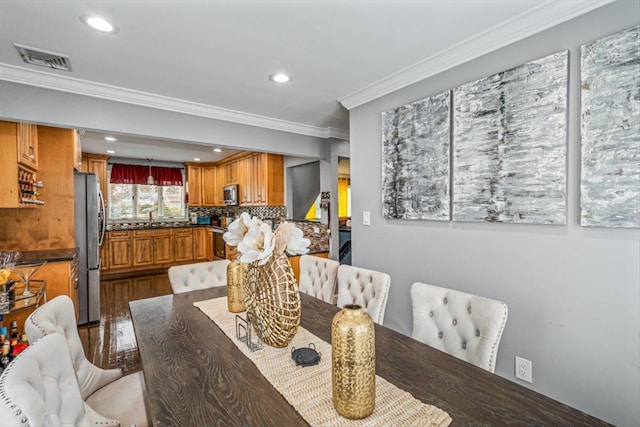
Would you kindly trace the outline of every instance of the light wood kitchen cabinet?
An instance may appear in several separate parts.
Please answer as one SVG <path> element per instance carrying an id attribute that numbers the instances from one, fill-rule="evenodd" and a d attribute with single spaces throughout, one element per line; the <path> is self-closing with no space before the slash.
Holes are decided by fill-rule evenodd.
<path id="1" fill-rule="evenodd" d="M 173 230 L 174 242 L 174 261 L 179 262 L 189 261 L 194 259 L 193 244 L 193 236 L 191 228 L 182 228 Z"/>
<path id="2" fill-rule="evenodd" d="M 284 161 L 283 156 L 264 153 L 254 153 L 238 159 L 238 174 L 240 198 L 240 205 L 247 206 L 284 206 Z"/>
<path id="3" fill-rule="evenodd" d="M 37 125 L 26 123 L 17 123 L 17 142 L 18 146 L 17 159 L 18 163 L 35 171 L 38 171 L 38 134 Z"/>
<path id="4" fill-rule="evenodd" d="M 252 167 L 253 169 L 252 155 L 238 159 L 237 164 L 238 176 L 239 198 L 239 205 L 244 206 L 253 205 L 253 190 L 254 184 Z"/>
<path id="5" fill-rule="evenodd" d="M 209 164 L 204 165 L 198 164 L 185 163 L 187 171 L 189 202 L 190 206 L 216 206 L 216 196 L 215 192 L 217 185 L 217 165 Z"/>
<path id="6" fill-rule="evenodd" d="M 77 257 L 72 260 L 68 261 L 63 261 L 49 262 L 34 274 L 33 279 L 41 279 L 46 281 L 47 301 L 61 295 L 68 295 L 74 303 L 76 320 L 79 314 L 78 293 L 78 280 Z"/>
<path id="7" fill-rule="evenodd" d="M 187 170 L 188 193 L 189 201 L 189 206 L 203 206 L 202 169 L 201 165 L 194 165 L 185 163 Z"/>
<path id="8" fill-rule="evenodd" d="M 37 127 L 22 123 L 0 121 L 0 163 L 0 203 L 0 207 L 7 208 L 34 208 L 43 204 L 38 193 L 42 191 L 36 182 L 37 161 L 35 165 L 24 158 L 22 145 L 26 144 L 23 140 L 28 137 L 20 134 L 27 132 L 24 128 L 30 129 L 34 127 L 35 138 L 37 141 Z"/>
<path id="9" fill-rule="evenodd" d="M 161 229 L 162 233 L 157 233 L 154 237 L 154 264 L 160 264 L 171 263 L 174 261 L 173 244 L 173 238 L 171 230 L 162 230 Z"/>
<path id="10" fill-rule="evenodd" d="M 158 230 L 136 230 L 132 231 L 133 263 L 133 267 L 150 266 L 166 263 L 173 261 L 173 254 L 171 242 L 171 229 L 160 229 Z"/>
<path id="11" fill-rule="evenodd" d="M 221 165 L 216 167 L 216 185 L 214 189 L 214 206 L 224 206 L 224 195 L 223 188 L 225 184 L 225 165 Z"/>
<path id="12" fill-rule="evenodd" d="M 210 228 L 206 228 L 206 236 L 205 238 L 207 239 L 205 243 L 206 249 L 206 260 L 214 260 L 214 239 L 213 230 Z"/>
<path id="13" fill-rule="evenodd" d="M 82 153 L 82 171 L 88 173 L 93 173 L 97 175 L 100 189 L 103 195 L 105 206 L 108 205 L 108 193 L 107 166 L 107 161 L 110 156 L 90 153 Z"/>
<path id="14" fill-rule="evenodd" d="M 216 206 L 216 193 L 215 189 L 217 188 L 217 167 L 214 165 L 202 165 L 202 204 L 205 206 Z"/>
<path id="15" fill-rule="evenodd" d="M 109 255 L 108 262 L 110 269 L 114 269 L 130 267 L 134 264 L 133 263 L 131 244 L 132 244 L 130 231 L 112 231 L 109 233 L 108 244 L 108 251 Z"/>
<path id="16" fill-rule="evenodd" d="M 153 236 L 145 231 L 133 231 L 132 241 L 133 255 L 133 266 L 137 267 L 140 266 L 148 266 L 153 265 Z"/>
<path id="17" fill-rule="evenodd" d="M 233 160 L 223 164 L 225 171 L 225 180 L 223 185 L 236 184 L 238 183 L 238 160 Z"/>
<path id="18" fill-rule="evenodd" d="M 194 260 L 199 261 L 203 261 L 211 258 L 209 256 L 208 241 L 210 240 L 208 231 L 210 229 L 203 227 L 198 228 L 193 228 L 193 256 Z"/>

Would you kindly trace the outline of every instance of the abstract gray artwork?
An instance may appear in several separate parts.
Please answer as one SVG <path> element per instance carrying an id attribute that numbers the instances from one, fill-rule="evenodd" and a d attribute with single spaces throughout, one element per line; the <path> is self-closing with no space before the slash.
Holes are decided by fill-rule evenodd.
<path id="1" fill-rule="evenodd" d="M 585 226 L 630 227 L 640 227 L 640 46 L 639 27 L 636 27 L 582 46 L 582 141 L 581 224 Z"/>
<path id="2" fill-rule="evenodd" d="M 449 196 L 450 178 L 450 92 L 446 91 L 428 98 L 398 107 L 382 114 L 383 162 L 382 181 L 383 211 L 383 218 L 443 220 L 450 220 L 450 200 Z"/>
<path id="3" fill-rule="evenodd" d="M 567 95 L 568 51 L 563 51 L 457 87 L 453 92 L 453 145 L 454 149 L 453 198 L 453 220 L 458 221 L 479 221 L 539 224 L 566 224 L 566 119 Z"/>

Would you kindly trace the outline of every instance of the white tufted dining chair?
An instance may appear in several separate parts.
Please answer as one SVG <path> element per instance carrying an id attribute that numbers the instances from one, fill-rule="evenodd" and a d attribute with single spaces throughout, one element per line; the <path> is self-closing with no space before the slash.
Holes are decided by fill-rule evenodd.
<path id="1" fill-rule="evenodd" d="M 141 371 L 124 377 L 120 369 L 114 369 L 104 370 L 94 365 L 86 358 L 78 332 L 76 323 L 74 305 L 69 296 L 61 295 L 38 307 L 25 321 L 25 330 L 30 342 L 35 342 L 48 335 L 59 334 L 65 337 L 70 354 L 73 368 L 76 374 L 82 398 L 96 411 L 102 415 L 119 421 L 124 426 L 135 425 L 139 427 L 150 425 L 144 401 L 143 380 Z"/>
<path id="2" fill-rule="evenodd" d="M 334 303 L 337 280 L 337 273 L 340 262 L 330 259 L 317 257 L 312 255 L 301 255 L 299 264 L 300 268 L 299 291 L 313 296 L 326 302 L 330 303 Z"/>
<path id="3" fill-rule="evenodd" d="M 348 304 L 356 304 L 362 306 L 369 315 L 373 321 L 379 324 L 383 324 L 384 315 L 390 286 L 390 277 L 388 274 L 363 268 L 343 264 L 338 267 L 338 293 L 337 306 L 342 307 Z"/>
<path id="4" fill-rule="evenodd" d="M 226 260 L 219 260 L 173 266 L 168 269 L 169 280 L 174 294 L 220 286 L 225 286 L 227 283 L 227 267 L 231 261 Z"/>
<path id="5" fill-rule="evenodd" d="M 7 368 L 0 377 L 0 426 L 100 426 L 120 426 L 119 421 L 103 417 L 83 401 L 65 338 L 59 334 L 55 333 L 42 338 L 25 349 Z"/>
<path id="6" fill-rule="evenodd" d="M 507 305 L 503 302 L 442 287 L 416 282 L 411 287 L 411 298 L 413 313 L 413 328 L 412 337 L 435 348 L 448 353 L 491 372 L 494 372 L 499 343 L 507 320 L 508 311 Z"/>

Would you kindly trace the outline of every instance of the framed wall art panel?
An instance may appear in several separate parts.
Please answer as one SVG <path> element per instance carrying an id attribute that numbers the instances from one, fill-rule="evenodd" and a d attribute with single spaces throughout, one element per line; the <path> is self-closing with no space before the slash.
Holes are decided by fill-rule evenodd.
<path id="1" fill-rule="evenodd" d="M 635 27 L 582 46 L 581 53 L 581 96 L 582 100 L 581 123 L 581 225 L 586 226 L 619 227 L 640 227 L 640 31 L 640 27 Z"/>
<path id="2" fill-rule="evenodd" d="M 566 146 L 568 51 L 563 51 L 457 87 L 453 92 L 453 220 L 458 221 L 482 221 L 508 223 L 546 224 L 566 224 Z"/>
<path id="3" fill-rule="evenodd" d="M 450 91 L 446 91 L 418 101 L 398 107 L 382 113 L 382 184 L 383 218 L 405 219 L 450 220 Z"/>

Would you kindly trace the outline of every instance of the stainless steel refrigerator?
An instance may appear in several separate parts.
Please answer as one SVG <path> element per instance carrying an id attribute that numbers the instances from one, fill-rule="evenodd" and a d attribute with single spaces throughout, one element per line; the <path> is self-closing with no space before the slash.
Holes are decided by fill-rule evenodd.
<path id="1" fill-rule="evenodd" d="M 99 247 L 103 241 L 106 223 L 103 198 L 99 188 L 98 178 L 96 174 L 76 172 L 74 175 L 75 241 L 79 251 L 78 282 L 79 316 L 78 323 L 79 325 L 97 322 L 100 320 L 100 266 Z"/>

